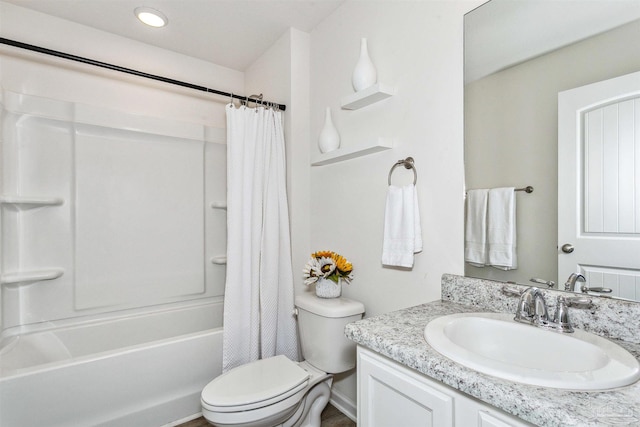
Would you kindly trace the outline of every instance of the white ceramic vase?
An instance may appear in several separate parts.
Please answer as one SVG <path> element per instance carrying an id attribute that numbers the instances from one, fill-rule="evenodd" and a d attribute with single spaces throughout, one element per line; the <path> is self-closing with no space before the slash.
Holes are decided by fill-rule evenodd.
<path id="1" fill-rule="evenodd" d="M 356 91 L 360 91 L 374 85 L 377 81 L 377 72 L 375 67 L 368 54 L 367 42 L 367 38 L 362 38 L 361 43 L 360 56 L 352 75 L 352 85 Z"/>
<path id="2" fill-rule="evenodd" d="M 341 283 L 340 279 L 337 283 L 329 279 L 325 279 L 321 278 L 316 282 L 316 295 L 321 298 L 337 298 L 341 296 Z"/>
<path id="3" fill-rule="evenodd" d="M 325 122 L 319 136 L 318 143 L 319 150 L 323 153 L 326 153 L 337 149 L 340 145 L 340 138 L 339 134 L 332 121 L 331 112 L 330 108 L 327 106 L 325 116 Z"/>

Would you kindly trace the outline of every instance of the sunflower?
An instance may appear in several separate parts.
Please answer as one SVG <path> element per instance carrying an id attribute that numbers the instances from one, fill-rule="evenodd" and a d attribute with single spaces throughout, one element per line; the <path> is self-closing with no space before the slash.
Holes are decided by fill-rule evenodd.
<path id="1" fill-rule="evenodd" d="M 312 254 L 312 257 L 317 258 L 331 258 L 334 254 L 334 252 L 330 251 L 319 251 Z"/>
<path id="2" fill-rule="evenodd" d="M 342 256 L 334 253 L 332 259 L 335 261 L 337 268 L 341 273 L 345 274 L 349 274 L 353 270 L 353 266 L 352 265 L 346 258 Z"/>

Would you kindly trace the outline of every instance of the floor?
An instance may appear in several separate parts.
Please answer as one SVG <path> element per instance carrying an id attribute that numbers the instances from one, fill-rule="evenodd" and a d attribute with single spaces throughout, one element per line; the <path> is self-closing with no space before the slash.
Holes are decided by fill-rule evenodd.
<path id="1" fill-rule="evenodd" d="M 355 427 L 356 423 L 343 414 L 330 404 L 329 403 L 322 413 L 321 423 L 321 427 Z M 201 417 L 175 427 L 209 427 L 209 425 L 204 418 Z"/>

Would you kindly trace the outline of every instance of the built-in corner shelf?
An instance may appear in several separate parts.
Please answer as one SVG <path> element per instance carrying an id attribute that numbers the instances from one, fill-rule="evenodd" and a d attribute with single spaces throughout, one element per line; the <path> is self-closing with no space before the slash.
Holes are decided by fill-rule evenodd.
<path id="1" fill-rule="evenodd" d="M 210 206 L 214 209 L 221 209 L 226 210 L 227 208 L 227 202 L 225 201 L 213 201 Z"/>
<path id="2" fill-rule="evenodd" d="M 219 256 L 215 256 L 211 258 L 211 262 L 212 264 L 223 265 L 227 264 L 227 256 L 225 255 L 221 255 Z"/>
<path id="3" fill-rule="evenodd" d="M 348 110 L 356 110 L 372 104 L 387 98 L 395 94 L 395 88 L 377 82 L 377 84 L 348 96 L 342 98 L 341 103 L 341 108 Z"/>
<path id="4" fill-rule="evenodd" d="M 10 273 L 0 275 L 0 284 L 5 285 L 15 285 L 26 284 L 41 281 L 53 280 L 62 276 L 65 271 L 61 269 L 52 269 L 48 270 L 30 271 Z"/>
<path id="5" fill-rule="evenodd" d="M 22 210 L 39 208 L 40 207 L 62 205 L 65 199 L 52 197 L 42 197 L 20 196 L 0 196 L 0 204 Z"/>
<path id="6" fill-rule="evenodd" d="M 378 138 L 376 142 L 363 144 L 353 147 L 342 148 L 326 153 L 319 154 L 313 157 L 312 162 L 312 166 L 318 166 L 330 164 L 347 160 L 375 153 L 393 148 L 393 140 L 385 138 Z"/>

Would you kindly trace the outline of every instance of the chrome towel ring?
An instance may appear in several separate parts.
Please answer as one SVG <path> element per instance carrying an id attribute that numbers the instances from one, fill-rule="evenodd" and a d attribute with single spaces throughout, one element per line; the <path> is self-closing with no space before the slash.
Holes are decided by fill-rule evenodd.
<path id="1" fill-rule="evenodd" d="M 391 185 L 391 177 L 393 172 L 396 167 L 402 165 L 407 169 L 412 169 L 413 171 L 414 177 L 413 184 L 415 185 L 417 182 L 417 172 L 414 163 L 414 159 L 411 157 L 407 157 L 406 159 L 402 159 L 397 161 L 392 167 L 390 170 L 388 177 L 388 185 Z"/>

